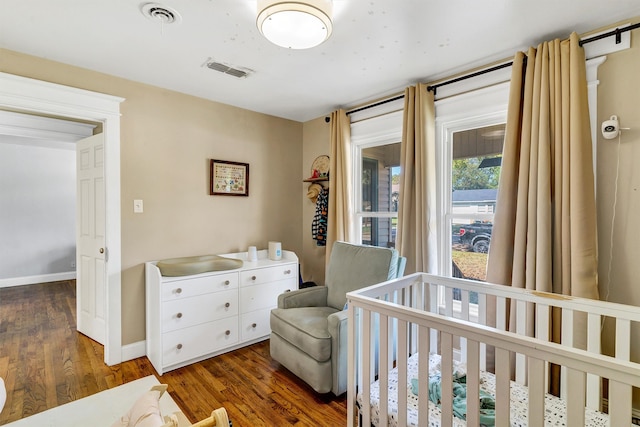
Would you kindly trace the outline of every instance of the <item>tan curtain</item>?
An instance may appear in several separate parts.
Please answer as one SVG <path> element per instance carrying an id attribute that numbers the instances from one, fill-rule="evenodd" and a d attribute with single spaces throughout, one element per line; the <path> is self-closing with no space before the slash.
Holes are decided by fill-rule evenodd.
<path id="1" fill-rule="evenodd" d="M 352 242 L 352 214 L 351 209 L 352 205 L 351 196 L 351 170 L 350 121 L 344 110 L 341 109 L 331 113 L 330 128 L 330 182 L 328 210 L 328 222 L 326 252 L 326 265 L 329 261 L 331 249 L 335 241 L 343 241 Z"/>
<path id="2" fill-rule="evenodd" d="M 396 246 L 402 256 L 407 258 L 405 274 L 416 272 L 436 272 L 436 209 L 435 198 L 436 194 L 435 147 L 435 116 L 434 97 L 425 84 L 419 84 L 415 87 L 409 87 L 405 90 L 404 99 L 403 130 L 401 149 L 401 162 L 398 222 Z"/>
<path id="3" fill-rule="evenodd" d="M 488 263 L 487 281 L 529 289 L 597 299 L 597 248 L 593 164 L 584 51 L 579 45 L 579 38 L 574 32 L 568 40 L 545 42 L 525 53 L 516 54 L 513 65 L 501 174 Z M 554 342 L 560 338 L 560 319 L 557 312 L 551 318 L 551 335 Z M 575 319 L 576 346 L 584 348 L 584 329 L 579 319 Z M 531 319 L 527 322 L 530 334 L 534 325 Z"/>

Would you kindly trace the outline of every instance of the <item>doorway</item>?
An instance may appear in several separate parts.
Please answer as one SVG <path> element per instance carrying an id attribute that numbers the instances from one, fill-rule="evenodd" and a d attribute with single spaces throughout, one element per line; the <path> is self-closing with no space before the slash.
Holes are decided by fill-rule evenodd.
<path id="1" fill-rule="evenodd" d="M 105 247 L 109 254 L 109 258 L 105 265 L 105 333 L 104 360 L 107 365 L 119 364 L 122 360 L 121 297 L 120 180 L 120 103 L 125 99 L 117 97 L 64 86 L 0 72 L 0 109 L 26 113 L 102 123 L 104 137 L 105 209 L 106 232 L 105 237 Z"/>

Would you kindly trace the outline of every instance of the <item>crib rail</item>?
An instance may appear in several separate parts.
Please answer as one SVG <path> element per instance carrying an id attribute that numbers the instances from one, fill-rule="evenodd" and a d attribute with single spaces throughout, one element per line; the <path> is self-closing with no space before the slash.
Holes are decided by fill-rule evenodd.
<path id="1" fill-rule="evenodd" d="M 544 416 L 544 397 L 548 389 L 548 371 L 550 363 L 562 366 L 561 395 L 566 401 L 569 425 L 584 425 L 584 407 L 601 410 L 602 378 L 608 379 L 610 426 L 628 425 L 631 419 L 631 388 L 640 386 L 640 365 L 629 361 L 631 329 L 640 319 L 640 312 L 636 307 L 531 291 L 467 280 L 418 273 L 347 294 L 350 337 L 349 348 L 348 423 L 353 426 L 355 413 L 356 386 L 364 401 L 369 401 L 371 383 L 377 378 L 380 383 L 380 419 L 386 419 L 388 369 L 395 365 L 398 370 L 398 390 L 407 390 L 406 361 L 409 355 L 419 352 L 419 384 L 428 384 L 427 360 L 430 352 L 441 354 L 443 395 L 451 390 L 451 365 L 456 357 L 468 364 L 468 425 L 478 425 L 478 372 L 496 366 L 496 426 L 509 421 L 509 386 L 511 379 L 529 387 L 529 425 L 539 425 Z M 615 324 L 616 347 L 614 357 L 603 355 L 601 348 L 601 326 L 605 318 Z M 554 310 L 562 320 L 561 344 L 550 342 L 550 320 Z M 399 425 L 406 425 L 406 396 L 397 393 Z M 428 394 L 423 392 L 418 396 L 420 417 L 427 417 Z M 450 402 L 442 405 L 443 425 L 451 425 L 452 410 Z M 365 404 L 361 412 L 363 425 L 370 425 L 369 406 Z M 495 356 L 487 352 L 487 346 L 495 347 Z M 571 384 L 571 394 L 567 393 L 567 384 Z"/>

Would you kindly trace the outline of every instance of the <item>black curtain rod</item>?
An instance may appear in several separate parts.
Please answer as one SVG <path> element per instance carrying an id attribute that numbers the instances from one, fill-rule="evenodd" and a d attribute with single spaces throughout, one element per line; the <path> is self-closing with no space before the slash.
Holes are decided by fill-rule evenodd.
<path id="1" fill-rule="evenodd" d="M 427 88 L 428 91 L 433 91 L 436 95 L 436 89 L 439 87 L 458 82 L 475 77 L 491 72 L 512 66 L 513 62 L 508 62 L 503 64 L 499 65 L 466 75 L 429 86 Z"/>
<path id="2" fill-rule="evenodd" d="M 347 116 L 351 114 L 381 105 L 398 100 L 404 98 L 404 94 L 391 98 L 372 104 L 361 107 L 347 112 L 346 113 Z"/>
<path id="3" fill-rule="evenodd" d="M 621 29 L 617 28 L 609 32 L 605 33 L 582 40 L 580 40 L 579 45 L 582 46 L 585 44 L 589 43 L 605 38 L 612 36 L 616 36 L 616 44 L 621 43 L 621 34 L 624 32 L 630 31 L 637 28 L 640 28 L 640 23 L 637 23 Z"/>

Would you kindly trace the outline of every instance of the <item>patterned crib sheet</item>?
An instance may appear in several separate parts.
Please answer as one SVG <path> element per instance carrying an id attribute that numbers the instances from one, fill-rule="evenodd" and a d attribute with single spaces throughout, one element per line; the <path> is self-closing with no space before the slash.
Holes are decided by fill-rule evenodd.
<path id="1" fill-rule="evenodd" d="M 527 408 L 528 392 L 527 387 L 511 381 L 511 398 L 510 415 L 512 427 L 527 427 Z M 418 397 L 411 392 L 411 378 L 418 378 L 418 355 L 414 354 L 408 360 L 407 372 L 408 382 L 407 393 L 408 409 L 407 418 L 408 426 L 418 426 Z M 566 406 L 563 400 L 547 393 L 545 400 L 545 427 L 566 426 Z M 398 404 L 397 400 L 398 376 L 397 367 L 389 372 L 389 389 L 388 426 L 398 427 Z M 371 384 L 371 421 L 374 426 L 381 426 L 380 422 L 379 401 L 380 397 L 379 382 L 377 381 Z M 598 411 L 585 408 L 585 420 L 586 426 L 595 427 L 604 427 L 609 425 L 607 415 Z M 481 372 L 480 379 L 480 388 L 495 397 L 495 376 L 487 372 Z M 433 402 L 429 402 L 429 427 L 440 427 L 440 410 Z M 429 359 L 430 375 L 439 373 L 440 367 L 440 355 L 431 354 Z M 466 421 L 454 417 L 453 427 L 466 427 Z M 363 407 L 362 396 L 357 394 L 357 403 L 359 408 Z"/>

